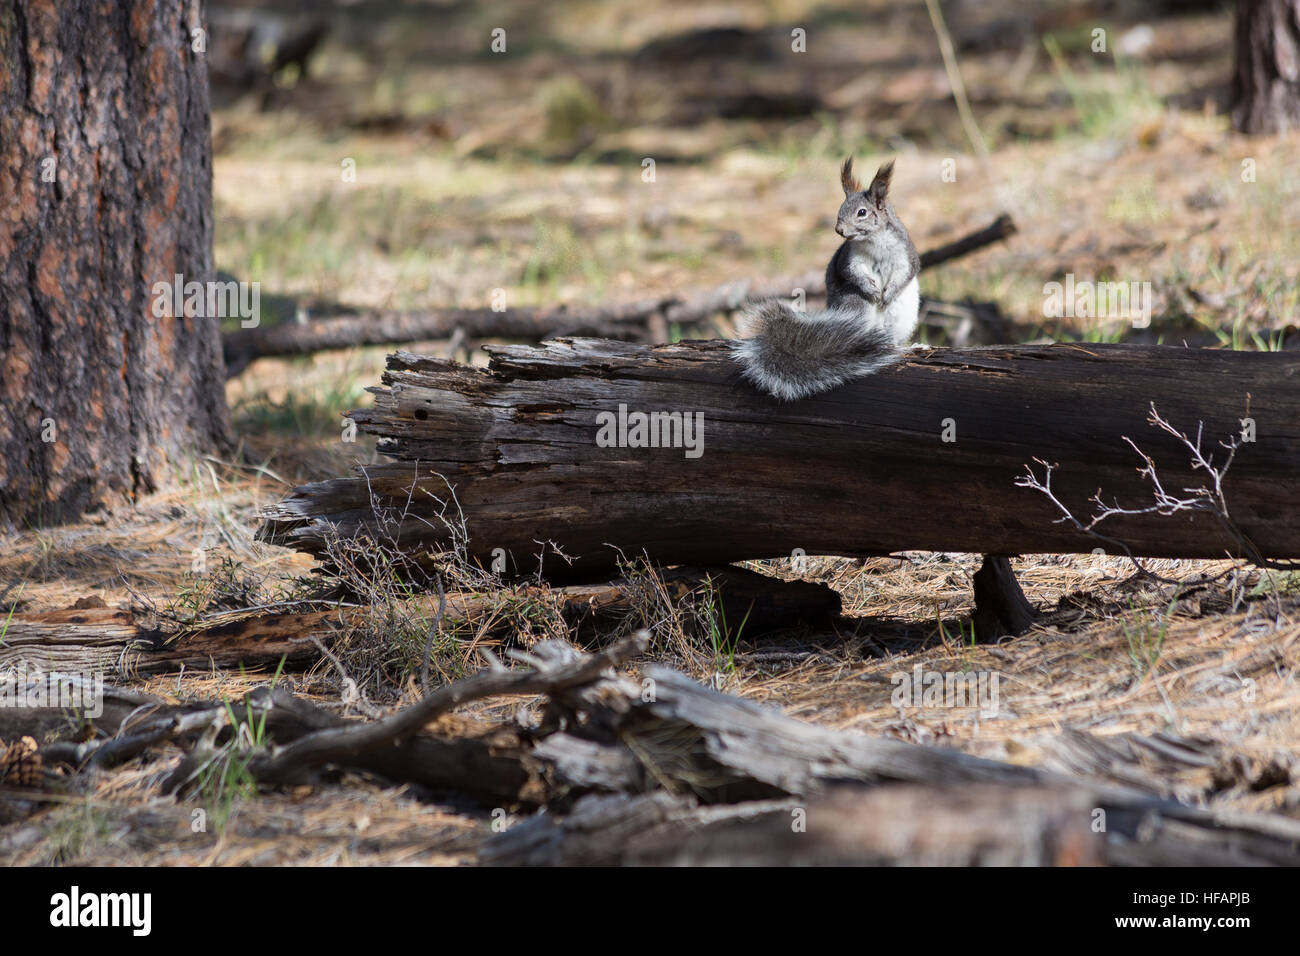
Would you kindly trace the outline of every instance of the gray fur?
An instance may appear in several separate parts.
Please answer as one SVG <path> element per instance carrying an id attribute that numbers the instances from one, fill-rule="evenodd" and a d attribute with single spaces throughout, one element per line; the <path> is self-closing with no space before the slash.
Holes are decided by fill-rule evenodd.
<path id="1" fill-rule="evenodd" d="M 828 305 L 833 307 L 847 301 L 862 300 L 882 311 L 886 311 L 920 271 L 920 259 L 908 233 L 888 199 L 888 190 L 892 179 L 893 161 L 882 165 L 867 189 L 853 188 L 861 185 L 851 177 L 851 164 L 847 160 L 841 174 L 846 196 L 837 216 L 836 232 L 845 239 L 828 264 L 826 276 Z"/>
<path id="2" fill-rule="evenodd" d="M 748 336 L 731 344 L 745 378 L 763 391 L 789 402 L 828 390 L 847 381 L 870 374 L 898 360 L 900 356 L 891 330 L 870 321 L 872 311 L 851 303 L 810 314 L 799 313 L 783 301 L 773 299 L 756 304 L 745 315 Z"/>
<path id="3" fill-rule="evenodd" d="M 754 305 L 745 315 L 746 337 L 732 345 L 747 379 L 767 393 L 784 400 L 795 400 L 830 389 L 852 379 L 871 374 L 901 357 L 898 349 L 909 342 L 919 321 L 919 255 L 888 199 L 894 162 L 883 164 L 865 190 L 853 175 L 851 157 L 841 167 L 841 183 L 846 197 L 837 217 L 836 232 L 846 240 L 828 263 L 826 278 L 828 310 L 804 315 L 778 299 Z"/>

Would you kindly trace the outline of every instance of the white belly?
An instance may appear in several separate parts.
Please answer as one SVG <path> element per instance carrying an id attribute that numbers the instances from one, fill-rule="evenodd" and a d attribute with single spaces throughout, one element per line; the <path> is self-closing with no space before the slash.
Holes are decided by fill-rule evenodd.
<path id="1" fill-rule="evenodd" d="M 895 343 L 900 346 L 908 344 L 916 330 L 919 320 L 919 283 L 915 276 L 908 283 L 901 292 L 883 312 L 881 322 L 892 331 Z"/>

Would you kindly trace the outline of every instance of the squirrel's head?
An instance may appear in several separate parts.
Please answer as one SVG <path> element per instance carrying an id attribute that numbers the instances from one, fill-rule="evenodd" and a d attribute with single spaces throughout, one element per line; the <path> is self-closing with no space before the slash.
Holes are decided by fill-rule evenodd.
<path id="1" fill-rule="evenodd" d="M 888 191 L 894 167 L 893 159 L 880 166 L 869 186 L 864 189 L 853 174 L 851 157 L 846 159 L 841 169 L 841 183 L 846 197 L 837 216 L 836 231 L 840 236 L 850 240 L 865 238 L 881 229 L 893 215 L 888 203 Z"/>

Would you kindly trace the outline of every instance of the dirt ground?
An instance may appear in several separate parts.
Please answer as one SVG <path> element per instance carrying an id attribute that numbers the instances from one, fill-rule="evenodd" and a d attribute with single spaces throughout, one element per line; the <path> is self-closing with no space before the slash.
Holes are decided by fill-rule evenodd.
<path id="1" fill-rule="evenodd" d="M 1020 230 L 1011 240 L 922 275 L 923 296 L 997 302 L 1014 341 L 1211 341 L 1228 348 L 1289 348 L 1300 294 L 1300 137 L 1248 138 L 1231 133 L 1225 112 L 1231 64 L 1229 9 L 1157 17 L 1143 3 L 945 3 L 983 148 L 963 128 L 924 5 L 885 2 L 589 3 L 328 4 L 335 27 L 307 77 L 258 96 L 218 98 L 214 118 L 217 267 L 257 282 L 285 315 L 334 307 L 485 306 L 499 288 L 512 304 L 605 303 L 817 268 L 833 253 L 838 161 L 852 153 L 864 169 L 895 155 L 894 202 L 921 249 L 941 244 L 1010 211 Z M 1142 779 L 1192 804 L 1300 816 L 1300 575 L 1218 562 L 1147 561 L 1159 582 L 1113 555 L 1027 555 L 1013 562 L 1027 596 L 1045 615 L 1030 633 L 987 647 L 963 634 L 980 555 L 916 553 L 895 558 L 752 562 L 756 571 L 828 583 L 844 600 L 833 628 L 801 627 L 717 649 L 692 638 L 676 607 L 644 608 L 657 657 L 731 693 L 776 704 L 801 720 L 1036 766 Z M 59 527 L 27 529 L 0 540 L 0 615 L 65 608 L 86 597 L 197 616 L 238 594 L 274 596 L 313 586 L 311 559 L 254 541 L 259 512 L 300 482 L 341 475 L 375 457 L 373 442 L 341 442 L 342 413 L 365 404 L 383 366 L 383 347 L 288 361 L 260 359 L 227 386 L 239 447 L 234 455 L 179 464 L 167 487 L 125 511 Z M 452 864 L 468 862 L 493 825 L 492 811 L 351 775 L 314 790 L 236 794 L 195 833 L 195 802 L 159 796 L 158 785 L 180 758 L 179 750 L 94 776 L 82 790 L 49 795 L 46 807 L 0 827 L 0 864 Z M 1153 283 L 1152 327 L 1044 317 L 1043 284 L 1065 276 Z M 380 638 L 371 630 L 341 637 L 338 652 L 377 712 L 394 709 L 419 693 L 408 633 Z M 895 707 L 891 674 L 925 671 L 997 671 L 1003 700 L 994 719 L 968 707 Z M 273 678 L 269 672 L 163 674 L 135 685 L 173 700 L 236 698 Z M 275 678 L 319 703 L 355 716 L 333 664 Z M 463 634 L 438 650 L 444 679 L 482 666 L 480 637 Z M 518 700 L 465 707 L 461 716 L 506 719 Z M 1183 760 L 1132 744 L 1132 735 L 1176 741 Z M 1099 56 L 1089 50 L 1097 25 L 1127 54 Z M 730 336 L 722 316 L 679 337 Z M 524 647 L 555 629 L 544 621 L 509 638 Z M 792 29 L 806 30 L 807 53 L 788 55 Z M 506 29 L 507 54 L 487 50 L 496 27 Z M 447 341 L 411 346 L 445 356 Z M 644 158 L 655 159 L 654 182 L 643 181 Z M 354 160 L 355 183 L 339 175 Z"/>

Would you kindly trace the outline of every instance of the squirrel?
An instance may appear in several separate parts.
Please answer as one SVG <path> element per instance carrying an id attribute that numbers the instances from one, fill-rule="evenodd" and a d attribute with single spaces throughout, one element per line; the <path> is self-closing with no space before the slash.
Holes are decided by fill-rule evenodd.
<path id="1" fill-rule="evenodd" d="M 795 400 L 831 389 L 845 381 L 871 374 L 897 360 L 919 324 L 919 254 L 887 197 L 895 161 L 881 165 L 866 190 L 853 175 L 851 156 L 841 166 L 841 184 L 846 197 L 837 214 L 836 232 L 845 239 L 826 266 L 827 309 L 805 315 L 781 299 L 769 299 L 750 308 L 741 323 L 745 336 L 732 346 L 746 379 L 767 393 L 784 400 Z"/>

